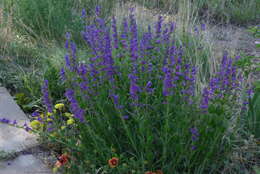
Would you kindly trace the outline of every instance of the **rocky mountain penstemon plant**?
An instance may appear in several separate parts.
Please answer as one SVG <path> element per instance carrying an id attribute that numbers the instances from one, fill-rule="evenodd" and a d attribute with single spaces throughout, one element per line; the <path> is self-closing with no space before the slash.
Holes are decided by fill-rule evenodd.
<path id="1" fill-rule="evenodd" d="M 81 34 L 87 46 L 86 57 L 77 58 L 77 49 L 68 32 L 66 36 L 67 40 L 65 46 L 67 50 L 65 57 L 65 67 L 61 69 L 61 78 L 67 87 L 65 95 L 68 103 L 61 111 L 57 105 L 51 114 L 51 107 L 45 80 L 43 88 L 44 98 L 49 114 L 53 118 L 46 127 L 55 128 L 47 131 L 48 139 L 61 145 L 62 151 L 69 155 L 68 166 L 63 169 L 75 173 L 82 173 L 100 171 L 117 174 L 128 173 L 185 173 L 215 173 L 222 167 L 230 152 L 231 146 L 224 137 L 233 138 L 232 132 L 227 132 L 235 105 L 231 104 L 240 101 L 240 95 L 243 90 L 242 82 L 243 75 L 234 64 L 236 60 L 224 54 L 219 70 L 210 80 L 208 85 L 201 92 L 196 91 L 196 75 L 199 68 L 191 62 L 185 53 L 188 48 L 178 42 L 175 38 L 175 23 L 164 23 L 163 17 L 159 17 L 154 27 L 148 26 L 147 32 L 140 32 L 132 9 L 129 18 L 122 21 L 122 26 L 118 27 L 118 21 L 113 16 L 110 27 L 99 15 L 101 9 L 97 6 L 95 17 L 90 25 L 85 26 Z M 215 167 L 211 168 L 214 162 Z"/>

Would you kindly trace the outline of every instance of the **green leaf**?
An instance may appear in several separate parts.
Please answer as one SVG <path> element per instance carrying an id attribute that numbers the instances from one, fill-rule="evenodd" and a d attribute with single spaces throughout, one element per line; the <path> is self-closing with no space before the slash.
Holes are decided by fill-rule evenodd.
<path id="1" fill-rule="evenodd" d="M 255 165 L 254 170 L 256 173 L 256 174 L 260 174 L 260 168 L 256 166 Z"/>

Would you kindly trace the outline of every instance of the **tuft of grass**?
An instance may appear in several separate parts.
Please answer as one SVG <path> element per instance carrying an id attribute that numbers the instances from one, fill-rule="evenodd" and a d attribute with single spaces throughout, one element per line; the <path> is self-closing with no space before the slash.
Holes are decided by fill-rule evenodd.
<path id="1" fill-rule="evenodd" d="M 250 101 L 249 104 L 249 108 L 248 115 L 246 119 L 249 130 L 256 138 L 260 140 L 260 109 L 259 111 L 260 105 L 260 81 L 256 81 L 254 85 L 254 95 Z"/>
<path id="2" fill-rule="evenodd" d="M 87 14 L 88 14 L 94 10 L 97 5 L 101 5 L 105 7 L 106 11 L 102 15 L 109 15 L 115 3 L 114 2 L 115 0 L 110 1 L 82 0 L 58 0 L 60 1 L 52 0 L 40 0 L 36 1 L 32 0 L 5 0 L 4 2 L 5 8 L 8 13 L 13 12 L 14 23 L 17 30 L 24 34 L 28 34 L 40 40 L 44 39 L 48 39 L 50 40 L 54 39 L 60 41 L 64 39 L 65 32 L 69 31 L 73 32 L 78 34 L 83 28 L 83 24 L 80 18 L 81 16 L 81 11 L 85 6 Z M 76 34 L 73 37 L 80 37 L 80 35 L 76 36 Z"/>
<path id="3" fill-rule="evenodd" d="M 227 22 L 231 22 L 237 24 L 243 24 L 251 22 L 257 22 L 257 19 L 259 19 L 260 4 L 258 0 L 196 0 L 192 1 L 188 0 L 137 0 L 135 1 L 149 8 L 156 8 L 161 10 L 167 13 L 175 14 L 181 12 L 185 10 L 185 8 L 182 8 L 182 4 L 186 4 L 191 3 L 192 8 L 190 9 L 192 16 L 191 17 L 201 16 L 201 17 L 209 19 L 211 21 L 226 23 Z"/>

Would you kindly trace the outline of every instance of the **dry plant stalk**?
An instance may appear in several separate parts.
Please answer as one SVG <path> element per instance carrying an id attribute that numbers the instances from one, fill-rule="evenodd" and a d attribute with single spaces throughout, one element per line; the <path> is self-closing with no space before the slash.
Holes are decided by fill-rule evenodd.
<path id="1" fill-rule="evenodd" d="M 0 8 L 0 26 L 4 25 L 3 24 L 3 10 L 4 9 Z"/>

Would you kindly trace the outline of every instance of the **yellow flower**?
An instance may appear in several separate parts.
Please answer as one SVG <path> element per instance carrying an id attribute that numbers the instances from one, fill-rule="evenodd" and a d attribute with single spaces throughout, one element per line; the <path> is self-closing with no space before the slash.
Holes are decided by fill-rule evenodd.
<path id="1" fill-rule="evenodd" d="M 70 125 L 75 123 L 75 120 L 73 118 L 69 118 L 71 119 L 67 120 L 67 124 Z"/>
<path id="2" fill-rule="evenodd" d="M 55 109 L 61 110 L 64 109 L 64 104 L 63 103 L 59 103 L 55 105 Z"/>
<path id="3" fill-rule="evenodd" d="M 58 167 L 55 167 L 52 169 L 53 173 L 57 173 L 58 169 Z"/>
<path id="4" fill-rule="evenodd" d="M 48 117 L 53 115 L 53 113 L 49 112 L 47 112 L 47 115 Z"/>
<path id="5" fill-rule="evenodd" d="M 34 120 L 30 122 L 30 125 L 32 128 L 37 130 L 38 129 L 41 127 L 41 123 L 37 120 Z"/>
<path id="6" fill-rule="evenodd" d="M 67 126 L 61 126 L 61 130 L 64 130 L 66 127 Z"/>
<path id="7" fill-rule="evenodd" d="M 58 135 L 57 132 L 54 132 L 49 135 L 53 138 L 54 138 Z"/>
<path id="8" fill-rule="evenodd" d="M 53 112 L 54 114 L 58 112 L 57 111 L 56 109 L 53 109 Z"/>
<path id="9" fill-rule="evenodd" d="M 85 162 L 87 165 L 91 163 L 89 160 L 86 160 Z"/>
<path id="10" fill-rule="evenodd" d="M 73 114 L 66 112 L 64 115 L 69 118 L 70 118 L 74 115 Z"/>
<path id="11" fill-rule="evenodd" d="M 40 116 L 43 120 L 44 117 L 44 114 L 42 114 L 44 113 L 40 114 Z"/>
<path id="12" fill-rule="evenodd" d="M 47 122 L 52 122 L 53 120 L 51 118 L 47 118 Z"/>

